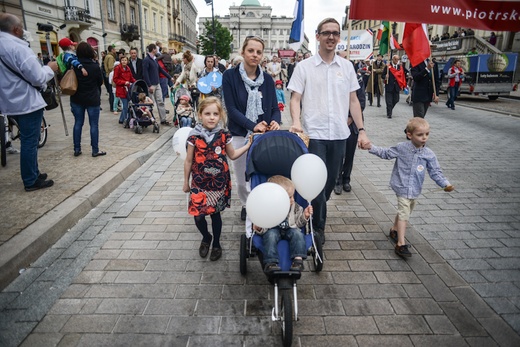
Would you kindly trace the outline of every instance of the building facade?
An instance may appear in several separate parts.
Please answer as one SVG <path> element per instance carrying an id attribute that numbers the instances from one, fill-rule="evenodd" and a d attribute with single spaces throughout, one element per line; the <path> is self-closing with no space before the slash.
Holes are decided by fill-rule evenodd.
<path id="1" fill-rule="evenodd" d="M 293 18 L 285 16 L 272 16 L 272 8 L 269 6 L 262 6 L 258 0 L 245 0 L 238 6 L 233 5 L 229 7 L 229 15 L 221 16 L 215 16 L 215 20 L 218 20 L 222 25 L 230 31 L 233 36 L 232 49 L 231 57 L 239 55 L 243 41 L 248 36 L 257 36 L 263 39 L 265 44 L 264 55 L 269 56 L 275 55 L 281 50 L 289 50 L 289 39 Z M 206 35 L 204 23 L 213 19 L 210 17 L 201 17 L 199 20 L 199 29 L 202 35 Z M 308 51 L 309 40 L 305 36 L 305 41 L 300 49 L 303 53 Z"/>
<path id="2" fill-rule="evenodd" d="M 196 21 L 198 12 L 191 0 L 181 0 L 181 5 L 180 14 L 181 18 L 180 25 L 180 34 L 183 40 L 183 51 L 189 50 L 192 52 L 196 52 L 197 40 Z"/>

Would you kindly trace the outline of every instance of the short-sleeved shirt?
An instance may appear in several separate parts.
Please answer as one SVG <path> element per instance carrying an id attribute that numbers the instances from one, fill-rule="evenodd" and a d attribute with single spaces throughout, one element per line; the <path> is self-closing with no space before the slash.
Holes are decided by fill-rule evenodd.
<path id="1" fill-rule="evenodd" d="M 302 94 L 302 112 L 301 116 L 303 129 L 311 139 L 324 140 L 341 140 L 346 139 L 351 135 L 347 123 L 350 104 L 350 93 L 360 88 L 355 71 L 351 62 L 336 55 L 330 65 L 324 62 L 318 53 L 316 55 L 297 64 L 287 89 Z"/>

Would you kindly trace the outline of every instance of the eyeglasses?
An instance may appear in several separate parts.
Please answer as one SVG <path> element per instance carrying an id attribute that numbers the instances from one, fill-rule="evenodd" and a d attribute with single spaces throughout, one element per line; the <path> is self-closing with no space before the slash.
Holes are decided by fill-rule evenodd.
<path id="1" fill-rule="evenodd" d="M 319 32 L 319 35 L 326 37 L 330 37 L 330 35 L 333 35 L 334 37 L 338 37 L 340 36 L 340 32 L 336 31 L 321 31 L 323 32 Z"/>

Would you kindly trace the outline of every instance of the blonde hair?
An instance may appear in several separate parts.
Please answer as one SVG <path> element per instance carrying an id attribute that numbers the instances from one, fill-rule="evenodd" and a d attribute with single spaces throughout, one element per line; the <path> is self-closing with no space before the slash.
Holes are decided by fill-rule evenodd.
<path id="1" fill-rule="evenodd" d="M 145 100 L 147 96 L 146 94 L 141 92 L 141 93 L 138 94 L 138 99 L 139 101 L 143 101 Z"/>
<path id="2" fill-rule="evenodd" d="M 268 182 L 274 183 L 279 185 L 286 190 L 289 196 L 293 196 L 295 192 L 295 187 L 293 182 L 288 178 L 284 176 L 280 175 L 273 175 L 275 176 L 271 176 L 268 180 Z"/>
<path id="3" fill-rule="evenodd" d="M 261 38 L 257 36 L 249 36 L 251 37 L 246 37 L 246 38 L 243 43 L 242 50 L 241 48 L 241 53 L 244 53 L 249 41 L 255 41 L 259 42 L 262 46 L 262 52 L 265 48 L 265 44 L 262 38 Z"/>
<path id="4" fill-rule="evenodd" d="M 207 97 L 199 103 L 197 112 L 200 119 L 202 118 L 202 114 L 204 110 L 204 109 L 213 104 L 215 104 L 216 105 L 220 116 L 220 120 L 219 121 L 224 128 L 227 122 L 227 115 L 224 109 L 220 100 L 216 97 Z"/>
<path id="5" fill-rule="evenodd" d="M 406 127 L 406 132 L 412 134 L 417 128 L 424 127 L 428 128 L 430 127 L 428 122 L 423 118 L 419 117 L 414 117 L 409 120 Z"/>

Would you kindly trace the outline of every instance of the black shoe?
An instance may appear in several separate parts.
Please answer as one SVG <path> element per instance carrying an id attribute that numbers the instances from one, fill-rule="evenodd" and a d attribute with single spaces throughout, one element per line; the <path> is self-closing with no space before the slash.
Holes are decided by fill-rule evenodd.
<path id="1" fill-rule="evenodd" d="M 368 104 L 371 106 L 372 106 L 372 103 Z"/>
<path id="2" fill-rule="evenodd" d="M 297 271 L 301 272 L 305 269 L 304 268 L 303 260 L 294 260 L 292 263 L 290 270 L 293 271 Z"/>
<path id="3" fill-rule="evenodd" d="M 214 248 L 211 250 L 210 259 L 211 261 L 215 261 L 221 258 L 222 254 L 222 249 L 220 248 Z"/>
<path id="4" fill-rule="evenodd" d="M 410 247 L 408 245 L 404 245 L 400 246 L 396 245 L 395 248 L 395 253 L 400 256 L 403 257 L 411 257 L 412 255 L 408 248 Z"/>
<path id="5" fill-rule="evenodd" d="M 48 176 L 46 173 L 40 173 L 38 177 L 38 179 L 42 180 L 46 180 Z"/>
<path id="6" fill-rule="evenodd" d="M 164 125 L 170 125 L 170 122 L 168 121 L 161 121 L 161 123 L 159 124 Z"/>
<path id="7" fill-rule="evenodd" d="M 29 192 L 41 189 L 46 188 L 53 186 L 54 182 L 53 180 L 42 180 L 38 178 L 33 185 L 25 187 L 25 191 Z"/>
<path id="8" fill-rule="evenodd" d="M 199 253 L 200 257 L 204 258 L 208 255 L 210 246 L 212 240 L 212 236 L 209 241 L 210 242 L 206 242 L 202 241 L 199 248 Z"/>
<path id="9" fill-rule="evenodd" d="M 389 119 L 391 119 L 393 117 L 390 115 L 386 117 Z"/>
<path id="10" fill-rule="evenodd" d="M 123 121 L 119 121 L 119 124 L 123 124 L 124 122 Z"/>
<path id="11" fill-rule="evenodd" d="M 377 107 L 381 107 L 380 103 L 379 105 L 378 103 Z"/>
<path id="12" fill-rule="evenodd" d="M 264 266 L 264 271 L 266 274 L 270 274 L 275 271 L 281 271 L 281 269 L 278 265 L 277 263 L 269 263 Z"/>
<path id="13" fill-rule="evenodd" d="M 337 195 L 341 195 L 342 191 L 342 186 L 340 184 L 336 184 L 334 188 L 334 193 Z"/>
<path id="14" fill-rule="evenodd" d="M 82 154 L 81 150 L 75 150 L 74 153 L 75 158 L 76 157 Z"/>
<path id="15" fill-rule="evenodd" d="M 103 151 L 100 151 L 96 153 L 92 153 L 92 157 L 94 157 L 103 156 L 107 154 L 107 153 Z"/>
<path id="16" fill-rule="evenodd" d="M 241 212 L 240 217 L 242 221 L 245 221 L 247 216 L 247 212 L 245 207 L 242 207 L 242 208 Z"/>
<path id="17" fill-rule="evenodd" d="M 396 230 L 390 229 L 389 234 L 389 236 L 392 242 L 396 244 L 397 244 L 398 240 L 398 234 Z"/>
<path id="18" fill-rule="evenodd" d="M 343 189 L 345 192 L 349 192 L 351 191 L 351 187 L 349 183 L 344 183 L 343 185 Z"/>

